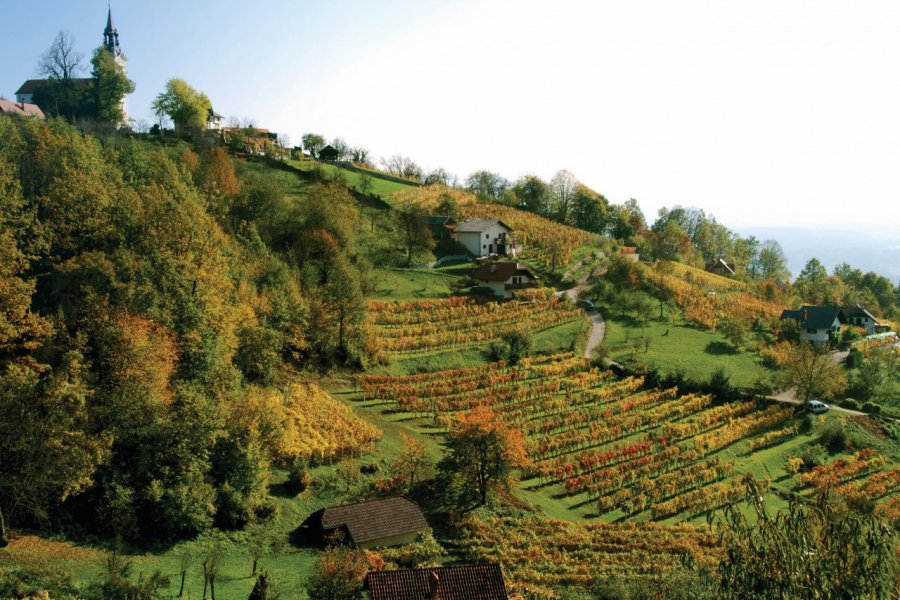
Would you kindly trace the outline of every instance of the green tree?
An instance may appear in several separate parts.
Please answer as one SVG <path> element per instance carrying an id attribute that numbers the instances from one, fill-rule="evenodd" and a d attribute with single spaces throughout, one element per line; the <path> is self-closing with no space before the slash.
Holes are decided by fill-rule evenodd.
<path id="1" fill-rule="evenodd" d="M 578 184 L 577 180 L 573 174 L 566 170 L 560 170 L 553 177 L 550 182 L 551 211 L 554 219 L 563 223 L 570 223 L 571 212 L 574 204 L 576 187 Z"/>
<path id="2" fill-rule="evenodd" d="M 402 207 L 396 211 L 397 226 L 402 234 L 404 243 L 407 251 L 406 266 L 411 268 L 415 252 L 429 252 L 435 248 L 435 243 L 427 222 L 428 213 L 421 205 L 412 203 Z"/>
<path id="3" fill-rule="evenodd" d="M 787 283 L 790 277 L 790 273 L 787 268 L 787 259 L 779 243 L 774 240 L 765 240 L 761 245 L 755 262 L 752 269 L 756 276 L 762 279 L 772 279 L 782 284 Z"/>
<path id="4" fill-rule="evenodd" d="M 874 515 L 853 512 L 833 497 L 822 494 L 811 501 L 796 495 L 788 507 L 774 513 L 767 505 L 764 486 L 755 482 L 748 482 L 748 511 L 736 505 L 726 510 L 722 539 L 725 551 L 718 569 L 721 597 L 729 599 L 760 598 L 768 599 L 871 598 L 889 598 L 895 590 L 898 567 L 895 551 L 897 540 L 894 528 Z"/>
<path id="5" fill-rule="evenodd" d="M 336 356 L 337 361 L 345 364 L 355 357 L 359 358 L 357 352 L 365 345 L 365 333 L 362 325 L 365 318 L 365 304 L 360 285 L 360 273 L 352 267 L 346 259 L 341 258 L 335 261 L 328 283 L 323 288 L 323 295 L 328 315 L 328 321 L 331 326 L 330 331 L 335 334 L 337 343 Z"/>
<path id="6" fill-rule="evenodd" d="M 795 388 L 797 397 L 804 402 L 815 396 L 830 398 L 843 391 L 847 386 L 847 380 L 840 365 L 832 361 L 827 347 L 819 347 L 807 342 L 798 342 L 794 347 L 782 371 L 782 385 L 787 388 Z"/>
<path id="7" fill-rule="evenodd" d="M 115 126 L 123 122 L 125 116 L 122 109 L 122 101 L 125 96 L 133 92 L 135 88 L 134 83 L 128 79 L 123 69 L 116 61 L 114 56 L 106 48 L 101 46 L 95 52 L 91 60 L 94 89 L 93 94 L 93 114 L 100 120 L 110 125 Z"/>
<path id="8" fill-rule="evenodd" d="M 313 156 L 317 157 L 320 150 L 326 145 L 324 136 L 313 133 L 305 133 L 301 139 L 303 147 Z"/>
<path id="9" fill-rule="evenodd" d="M 486 202 L 501 202 L 506 191 L 509 187 L 509 182 L 499 174 L 484 170 L 480 170 L 471 174 L 466 180 L 466 188 L 470 191 L 475 194 L 479 201 Z"/>
<path id="10" fill-rule="evenodd" d="M 827 286 L 829 281 L 827 270 L 817 258 L 812 257 L 805 265 L 796 279 L 794 283 L 795 288 L 801 297 L 810 303 L 817 304 L 821 303 L 828 294 Z"/>
<path id="11" fill-rule="evenodd" d="M 511 189 L 515 195 L 518 207 L 544 216 L 548 214 L 549 210 L 549 197 L 550 193 L 548 184 L 535 175 L 526 175 L 515 182 Z"/>
<path id="12" fill-rule="evenodd" d="M 157 116 L 167 115 L 174 124 L 177 132 L 182 133 L 204 130 L 208 113 L 212 105 L 206 94 L 195 89 L 182 79 L 172 78 L 167 83 L 164 91 L 157 96 L 152 105 Z"/>

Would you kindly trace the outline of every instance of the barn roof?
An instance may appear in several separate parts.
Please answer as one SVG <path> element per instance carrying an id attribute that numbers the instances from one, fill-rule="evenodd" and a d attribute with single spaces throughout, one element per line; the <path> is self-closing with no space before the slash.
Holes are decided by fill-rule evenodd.
<path id="1" fill-rule="evenodd" d="M 487 230 L 494 225 L 499 224 L 506 228 L 509 231 L 514 231 L 511 227 L 501 221 L 494 219 L 471 219 L 473 220 L 468 220 L 458 226 L 454 231 L 458 233 L 475 232 L 479 233 Z"/>
<path id="2" fill-rule="evenodd" d="M 442 600 L 507 600 L 508 596 L 500 567 L 496 564 L 487 564 L 388 571 L 378 571 L 370 573 L 367 578 L 367 584 L 372 600 L 428 600 L 434 598 Z"/>
<path id="3" fill-rule="evenodd" d="M 395 497 L 324 509 L 322 517 L 322 526 L 325 530 L 346 527 L 353 542 L 359 544 L 389 537 L 425 530 L 428 525 L 417 504 L 403 497 Z"/>
<path id="4" fill-rule="evenodd" d="M 451 225 L 455 222 L 452 217 L 448 216 L 437 215 L 427 216 L 426 219 L 427 225 L 432 226 L 444 226 Z"/>

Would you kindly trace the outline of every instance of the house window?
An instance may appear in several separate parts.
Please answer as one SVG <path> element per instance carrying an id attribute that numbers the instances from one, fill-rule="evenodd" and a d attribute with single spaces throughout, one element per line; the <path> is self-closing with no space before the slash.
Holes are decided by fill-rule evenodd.
<path id="1" fill-rule="evenodd" d="M 485 244 L 483 244 L 482 247 L 483 250 L 487 248 L 487 245 Z"/>
<path id="2" fill-rule="evenodd" d="M 806 330 L 807 334 L 816 334 L 817 332 L 817 330 L 815 329 L 808 329 Z"/>
<path id="3" fill-rule="evenodd" d="M 485 235 L 485 239 L 488 239 L 489 238 L 489 234 L 486 233 Z"/>

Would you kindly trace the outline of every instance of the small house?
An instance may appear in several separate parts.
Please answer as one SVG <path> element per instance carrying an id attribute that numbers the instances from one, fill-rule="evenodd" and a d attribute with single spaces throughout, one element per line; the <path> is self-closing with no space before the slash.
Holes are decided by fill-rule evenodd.
<path id="1" fill-rule="evenodd" d="M 493 254 L 504 256 L 511 255 L 515 257 L 517 252 L 521 252 L 521 244 L 510 235 L 513 229 L 501 221 L 494 219 L 474 219 L 463 222 L 455 228 L 454 235 L 457 241 L 461 244 L 473 255 L 477 257 L 486 256 Z"/>
<path id="2" fill-rule="evenodd" d="M 439 243 L 450 239 L 457 223 L 450 216 L 439 216 L 435 215 L 426 217 L 426 223 L 430 230 L 435 241 Z"/>
<path id="3" fill-rule="evenodd" d="M 212 130 L 217 131 L 222 129 L 222 126 L 224 117 L 216 112 L 212 108 L 208 108 L 208 114 L 206 124 L 208 130 Z"/>
<path id="4" fill-rule="evenodd" d="M 368 574 L 366 584 L 372 600 L 508 600 L 508 595 L 500 566 L 496 564 L 484 564 L 402 570 L 374 571 Z"/>
<path id="5" fill-rule="evenodd" d="M 45 115 L 41 109 L 35 104 L 24 102 L 12 102 L 4 100 L 0 100 L 0 113 L 20 115 L 21 116 L 33 116 L 41 119 L 45 119 Z"/>
<path id="6" fill-rule="evenodd" d="M 796 310 L 784 310 L 780 318 L 781 320 L 792 319 L 799 323 L 801 339 L 815 343 L 823 343 L 828 342 L 831 334 L 840 332 L 841 324 L 845 323 L 844 311 L 835 307 L 804 306 Z"/>
<path id="7" fill-rule="evenodd" d="M 477 287 L 490 289 L 497 298 L 508 299 L 512 297 L 515 290 L 534 287 L 537 277 L 526 266 L 516 262 L 490 262 L 481 266 L 479 270 L 473 275 Z"/>
<path id="8" fill-rule="evenodd" d="M 319 151 L 318 156 L 319 160 L 332 162 L 338 160 L 339 156 L 339 151 L 331 145 L 327 145 Z"/>
<path id="9" fill-rule="evenodd" d="M 721 257 L 718 261 L 711 263 L 705 265 L 705 271 L 722 276 L 736 276 L 735 268 L 734 264 L 729 263 L 722 258 Z"/>
<path id="10" fill-rule="evenodd" d="M 846 318 L 846 322 L 850 325 L 857 326 L 865 328 L 867 335 L 872 335 L 881 330 L 889 329 L 889 326 L 883 324 L 873 315 L 861 305 L 857 304 L 851 308 L 843 310 Z"/>
<path id="11" fill-rule="evenodd" d="M 416 503 L 403 497 L 395 497 L 321 509 L 309 516 L 300 529 L 306 529 L 306 537 L 312 541 L 325 542 L 330 535 L 340 532 L 346 540 L 363 549 L 402 545 L 415 542 L 419 533 L 430 529 L 421 511 Z"/>

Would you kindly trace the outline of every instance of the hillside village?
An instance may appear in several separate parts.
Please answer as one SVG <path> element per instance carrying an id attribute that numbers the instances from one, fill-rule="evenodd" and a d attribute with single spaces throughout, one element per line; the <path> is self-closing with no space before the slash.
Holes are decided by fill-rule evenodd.
<path id="1" fill-rule="evenodd" d="M 672 206 L 649 222 L 634 199 L 618 206 L 562 170 L 550 182 L 528 174 L 513 182 L 484 169 L 461 181 L 397 155 L 377 165 L 365 149 L 309 132 L 298 147 L 263 127 L 226 121 L 209 99 L 182 79 L 171 79 L 156 99 L 159 123 L 143 130 L 129 119 L 127 63 L 110 8 L 91 78 L 27 79 L 0 108 L 0 598 L 329 598 L 414 599 L 600 598 L 893 597 L 898 587 L 897 530 L 900 525 L 900 285 L 845 263 L 829 274 L 814 256 L 793 279 L 777 241 L 743 238 L 699 208 Z"/>

